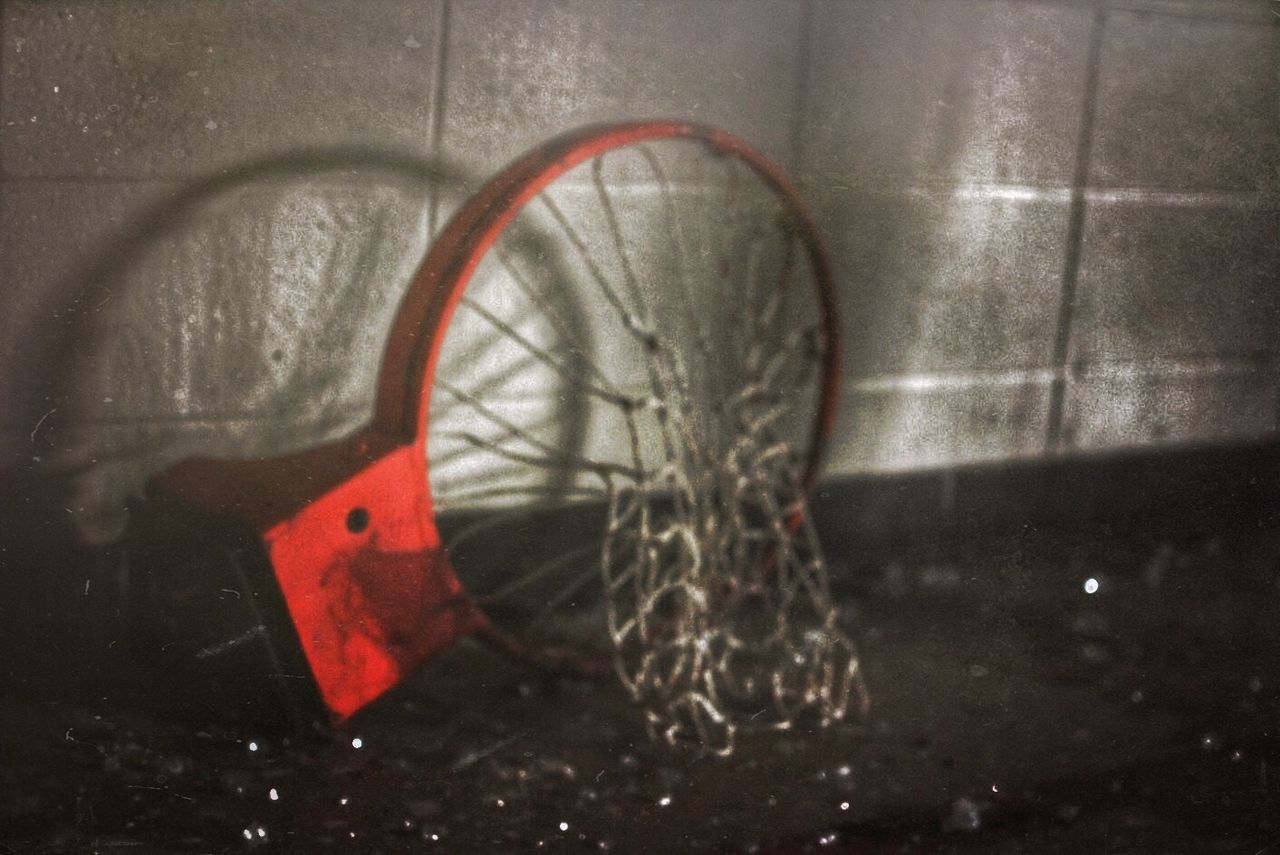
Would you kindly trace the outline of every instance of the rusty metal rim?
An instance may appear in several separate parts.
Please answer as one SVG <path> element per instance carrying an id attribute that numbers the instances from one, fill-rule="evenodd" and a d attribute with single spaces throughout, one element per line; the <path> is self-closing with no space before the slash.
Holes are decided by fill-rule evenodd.
<path id="1" fill-rule="evenodd" d="M 834 422 L 839 383 L 840 349 L 836 299 L 829 261 L 809 211 L 794 186 L 776 165 L 743 141 L 717 128 L 679 121 L 661 120 L 590 126 L 575 130 L 542 144 L 512 163 L 479 191 L 454 215 L 424 259 L 396 316 L 380 372 L 372 429 L 404 443 L 417 443 L 425 455 L 430 419 L 430 395 L 449 321 L 480 262 L 527 203 L 565 172 L 599 155 L 637 143 L 670 139 L 688 139 L 704 142 L 712 151 L 734 157 L 752 169 L 783 201 L 798 224 L 797 234 L 805 249 L 816 285 L 824 348 L 819 409 L 812 431 L 804 475 L 804 486 L 812 488 L 826 441 Z M 428 515 L 435 518 L 428 485 Z"/>
<path id="2" fill-rule="evenodd" d="M 404 443 L 416 443 L 423 455 L 427 521 L 435 528 L 435 507 L 429 482 L 430 460 L 426 460 L 432 386 L 449 323 L 479 264 L 520 211 L 563 173 L 598 156 L 641 142 L 681 139 L 701 141 L 714 152 L 735 158 L 749 167 L 779 197 L 794 220 L 814 278 L 824 345 L 819 407 L 811 433 L 803 475 L 805 489 L 812 487 L 835 416 L 839 381 L 840 354 L 837 304 L 830 266 L 811 214 L 796 189 L 777 166 L 748 144 L 720 129 L 679 121 L 661 120 L 590 126 L 575 130 L 544 143 L 513 162 L 479 191 L 453 216 L 423 261 L 396 316 L 379 377 L 372 431 Z M 537 647 L 486 620 L 476 633 L 497 650 L 546 667 L 570 669 L 582 673 L 600 673 L 608 665 L 576 649 Z"/>

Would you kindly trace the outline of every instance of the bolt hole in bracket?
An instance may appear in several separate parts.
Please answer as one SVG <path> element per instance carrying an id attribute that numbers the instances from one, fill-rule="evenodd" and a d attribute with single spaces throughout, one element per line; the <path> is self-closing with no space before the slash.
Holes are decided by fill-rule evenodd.
<path id="1" fill-rule="evenodd" d="M 288 696 L 281 705 L 339 725 L 400 682 L 411 671 L 468 634 L 479 633 L 500 648 L 519 652 L 520 640 L 496 627 L 458 579 L 437 527 L 427 451 L 431 395 L 445 332 L 477 266 L 520 210 L 566 171 L 620 148 L 667 140 L 690 140 L 739 163 L 780 198 L 799 221 L 797 231 L 815 280 L 824 348 L 818 368 L 818 402 L 811 423 L 803 480 L 812 482 L 821 447 L 833 419 L 838 360 L 833 293 L 827 261 L 807 213 L 787 179 L 764 157 L 724 131 L 676 121 L 652 121 L 583 128 L 553 139 L 516 160 L 471 198 L 440 233 L 417 271 L 395 317 L 382 359 L 372 422 L 353 436 L 299 453 L 267 460 L 185 460 L 150 481 L 145 508 L 180 509 L 184 524 L 204 529 L 203 540 L 222 540 L 238 559 L 233 578 L 203 582 L 247 594 L 237 631 L 220 630 L 230 641 L 188 645 L 187 667 L 198 669 L 245 647 L 231 641 L 251 637 L 260 649 L 256 665 L 236 664 L 241 676 L 286 677 L 266 681 Z M 166 567 L 149 570 L 154 588 L 186 589 L 186 582 L 164 578 Z M 211 669 L 199 679 L 227 679 Z M 201 623 L 198 602 L 187 613 Z M 163 563 L 175 553 L 157 552 Z"/>

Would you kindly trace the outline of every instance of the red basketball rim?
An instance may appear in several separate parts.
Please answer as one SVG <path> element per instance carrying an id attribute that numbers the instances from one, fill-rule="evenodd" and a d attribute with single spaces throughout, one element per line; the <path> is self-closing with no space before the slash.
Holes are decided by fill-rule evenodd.
<path id="1" fill-rule="evenodd" d="M 730 157 L 745 165 L 775 194 L 794 221 L 798 240 L 808 260 L 816 293 L 819 326 L 824 342 L 818 389 L 819 399 L 802 472 L 804 488 L 811 489 L 835 415 L 840 365 L 839 334 L 835 293 L 828 259 L 808 208 L 782 170 L 742 140 L 716 128 L 677 121 L 646 121 L 583 127 L 548 141 L 516 160 L 476 193 L 451 219 L 418 269 L 394 322 L 379 378 L 372 431 L 417 446 L 425 457 L 431 421 L 431 393 L 449 323 L 479 264 L 524 207 L 564 173 L 588 160 L 638 143 L 684 139 L 703 142 L 711 152 Z M 529 653 L 514 637 L 488 626 L 481 632 L 504 649 Z M 428 481 L 424 513 L 428 528 L 439 531 L 429 481 L 431 462 L 427 457 L 425 473 Z"/>

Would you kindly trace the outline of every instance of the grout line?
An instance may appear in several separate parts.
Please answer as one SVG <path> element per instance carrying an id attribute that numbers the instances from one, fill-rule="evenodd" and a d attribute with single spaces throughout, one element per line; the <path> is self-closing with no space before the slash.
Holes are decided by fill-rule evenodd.
<path id="1" fill-rule="evenodd" d="M 381 164 L 371 162 L 357 166 L 317 164 L 309 167 L 315 171 L 285 172 L 283 166 L 264 174 L 256 174 L 244 179 L 244 186 L 296 186 L 305 183 L 327 186 L 407 186 L 403 174 L 414 169 L 422 176 L 414 180 L 440 180 L 430 175 L 430 167 L 421 162 L 421 157 L 390 150 L 385 152 L 371 151 L 368 156 L 383 155 L 401 160 L 403 164 L 389 161 Z M 172 173 L 112 175 L 11 175 L 4 178 L 7 184 L 20 186 L 62 185 L 121 186 L 163 185 L 187 188 L 222 183 L 233 169 L 215 169 L 187 174 Z M 257 166 L 258 161 L 251 161 L 251 165 Z M 228 182 L 228 187 L 237 185 Z"/>
<path id="2" fill-rule="evenodd" d="M 1120 360 L 1097 361 L 1082 367 L 1074 373 L 1083 378 L 1096 377 L 1106 379 L 1129 378 L 1165 378 L 1186 377 L 1268 375 L 1280 373 L 1280 354 L 1269 353 L 1250 356 L 1224 356 L 1195 359 L 1161 358 L 1157 359 L 1124 361 Z"/>
<path id="3" fill-rule="evenodd" d="M 854 195 L 861 193 L 897 198 L 942 199 L 973 201 L 1029 201 L 1068 203 L 1073 201 L 1076 191 L 1066 186 L 989 182 L 937 183 L 906 184 L 889 190 L 884 185 L 855 183 L 842 186 L 841 190 Z M 1280 193 L 1254 190 L 1182 190 L 1154 187 L 1087 187 L 1083 192 L 1085 201 L 1092 204 L 1118 204 L 1226 208 L 1266 211 L 1280 209 Z M 16 175 L 5 178 L 9 185 L 162 185 L 185 186 L 192 180 L 198 181 L 216 173 L 185 175 L 163 173 L 155 175 L 85 176 L 67 175 Z M 254 177 L 257 185 L 290 185 L 302 180 L 325 186 L 402 186 L 403 182 L 394 179 L 392 170 L 370 165 L 350 174 L 337 170 L 322 176 L 295 175 Z M 702 192 L 708 184 L 692 180 L 675 179 L 669 186 L 677 192 Z M 620 182 L 632 192 L 656 191 L 656 185 L 648 181 Z M 566 188 L 592 189 L 590 182 L 571 179 L 564 182 Z M 370 178 L 370 173 L 386 172 L 388 179 Z"/>
<path id="4" fill-rule="evenodd" d="M 972 201 L 1033 201 L 1063 203 L 1074 202 L 1080 193 L 1086 203 L 1105 204 L 1155 205 L 1165 207 L 1222 207 L 1267 210 L 1280 207 L 1280 194 L 1268 191 L 1244 190 L 1180 190 L 1152 187 L 1133 187 L 1109 186 L 1077 188 L 1062 186 L 1042 186 L 1030 184 L 970 182 L 950 185 L 917 184 L 883 192 L 887 195 Z M 846 188 L 856 193 L 859 188 Z"/>
<path id="5" fill-rule="evenodd" d="M 1247 24 L 1269 26 L 1280 26 L 1273 16 L 1262 10 L 1262 3 L 1249 0 L 1003 0 L 1004 5 L 1015 3 L 1032 6 L 1073 9 L 1088 8 L 1106 8 L 1117 12 L 1230 24 Z M 992 0 L 933 0 L 938 3 L 979 5 L 988 4 Z"/>
<path id="6" fill-rule="evenodd" d="M 1084 192 L 1090 203 L 1111 204 L 1152 204 L 1167 207 L 1229 207 L 1265 210 L 1280 208 L 1280 194 L 1267 191 L 1222 191 L 1214 190 L 1192 191 L 1167 190 L 1155 188 L 1110 187 L 1089 189 Z"/>
<path id="7" fill-rule="evenodd" d="M 1031 384 L 1050 384 L 1058 373 L 1051 368 L 1036 369 L 1018 369 L 983 371 L 929 372 L 898 375 L 883 375 L 864 378 L 847 378 L 842 386 L 851 393 L 875 393 L 900 391 L 923 392 L 950 389 L 962 389 L 986 386 L 991 387 L 1016 386 Z"/>
<path id="8" fill-rule="evenodd" d="M 441 0 L 437 31 L 436 70 L 433 84 L 430 138 L 430 156 L 437 161 L 442 157 L 442 149 L 445 117 L 446 81 L 451 24 L 451 0 Z M 432 183 L 428 207 L 427 231 L 428 241 L 433 240 L 439 228 L 442 185 L 438 180 Z"/>
<path id="9" fill-rule="evenodd" d="M 1108 6 L 1113 11 L 1131 15 L 1148 15 L 1194 22 L 1272 27 L 1278 24 L 1274 17 L 1258 11 L 1256 6 L 1237 4 L 1233 8 L 1220 3 L 1183 4 L 1177 5 L 1166 2 L 1143 2 L 1139 0 L 1109 0 Z"/>
<path id="10" fill-rule="evenodd" d="M 1077 372 L 1078 376 L 1105 378 L 1155 378 L 1263 375 L 1280 374 L 1280 352 L 1260 355 L 1236 356 L 1232 355 L 1200 358 L 1095 361 Z M 1059 378 L 1060 372 L 1052 368 L 1018 369 L 1000 370 L 941 371 L 904 374 L 889 374 L 867 377 L 844 377 L 844 388 L 853 393 L 875 393 L 901 391 L 934 391 L 938 390 L 1051 384 Z"/>
<path id="11" fill-rule="evenodd" d="M 1088 50 L 1084 97 L 1076 150 L 1076 159 L 1066 239 L 1066 252 L 1063 265 L 1061 294 L 1053 354 L 1053 365 L 1058 370 L 1051 386 L 1045 447 L 1046 453 L 1053 454 L 1058 450 L 1062 435 L 1067 377 L 1083 245 L 1083 237 L 1087 200 L 1086 192 L 1091 164 L 1094 124 L 1096 118 L 1102 47 L 1108 12 L 1101 8 L 1095 12 Z"/>
<path id="12" fill-rule="evenodd" d="M 291 411 L 249 413 L 243 412 L 222 414 L 212 413 L 160 414 L 156 413 L 114 416 L 86 411 L 83 416 L 67 423 L 75 426 L 110 427 L 147 427 L 158 428 L 174 426 L 185 428 L 247 428 L 286 424 L 297 428 L 333 430 L 341 428 L 348 423 L 359 420 L 367 421 L 372 415 L 367 408 L 353 408 L 348 410 L 325 413 L 300 415 Z M 22 425 L 0 423 L 0 430 L 22 431 Z"/>
<path id="13" fill-rule="evenodd" d="M 802 176 L 806 159 L 804 141 L 807 135 L 808 121 L 810 112 L 813 51 L 813 30 L 816 18 L 815 7 L 817 0 L 803 0 L 804 4 L 800 22 L 799 41 L 797 47 L 798 61 L 795 100 L 796 110 L 792 123 L 791 158 L 790 173 L 798 177 Z M 807 183 L 801 178 L 801 184 Z"/>
<path id="14" fill-rule="evenodd" d="M 842 381 L 843 391 L 854 394 L 872 394 L 890 392 L 925 392 L 983 387 L 991 388 L 1027 385 L 1048 385 L 1057 378 L 1058 372 L 1051 368 L 922 372 L 910 374 L 888 374 L 861 378 L 845 376 Z M 1280 380 L 1280 352 L 1256 356 L 1222 356 L 1199 359 L 1117 360 L 1093 363 L 1080 372 L 1081 376 L 1109 379 L 1121 378 L 1154 379 L 1217 376 L 1273 376 Z M 297 419 L 297 414 L 287 411 L 267 412 L 254 412 L 118 416 L 97 415 L 75 422 L 80 427 L 179 427 L 240 428 L 283 424 Z M 367 420 L 369 414 L 365 406 L 310 415 L 297 422 L 299 427 L 335 428 L 350 422 Z M 495 402 L 507 405 L 543 405 L 551 400 L 544 395 L 509 393 L 493 397 Z M 30 426 L 0 422 L 0 432 L 27 433 Z"/>

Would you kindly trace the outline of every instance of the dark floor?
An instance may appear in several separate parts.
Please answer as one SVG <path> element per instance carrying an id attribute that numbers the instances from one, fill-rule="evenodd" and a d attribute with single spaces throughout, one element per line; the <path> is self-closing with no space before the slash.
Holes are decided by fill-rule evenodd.
<path id="1" fill-rule="evenodd" d="M 860 642 L 874 704 L 868 719 L 826 731 L 752 737 L 727 761 L 672 752 L 647 741 L 640 716 L 613 680 L 548 679 L 474 644 L 463 644 L 331 738 L 304 745 L 219 723 L 214 709 L 206 726 L 173 725 L 102 703 L 36 702 L 9 694 L 0 701 L 0 853 L 95 852 L 226 852 L 255 847 L 284 852 L 553 851 L 674 852 L 1236 852 L 1260 855 L 1280 848 L 1280 523 L 1263 517 L 1201 517 L 1196 523 L 1055 534 L 1039 528 L 896 548 L 873 557 L 841 545 L 832 559 L 849 628 Z M 825 517 L 840 517 L 829 496 Z"/>

